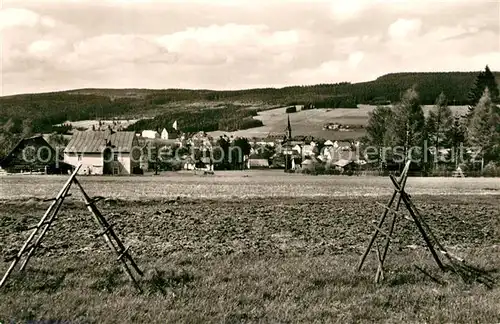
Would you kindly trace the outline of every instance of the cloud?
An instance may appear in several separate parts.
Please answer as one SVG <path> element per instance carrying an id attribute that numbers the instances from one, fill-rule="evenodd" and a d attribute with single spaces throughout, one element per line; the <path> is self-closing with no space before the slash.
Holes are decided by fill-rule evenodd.
<path id="1" fill-rule="evenodd" d="M 360 51 L 356 51 L 358 52 L 351 53 L 349 56 L 348 60 L 350 67 L 355 68 L 360 64 L 364 57 L 364 53 Z"/>
<path id="2" fill-rule="evenodd" d="M 146 87 L 161 88 L 176 87 L 230 89 L 258 86 L 275 86 L 369 80 L 386 73 L 402 71 L 465 70 L 480 70 L 488 63 L 494 70 L 500 47 L 498 11 L 500 4 L 491 2 L 442 1 L 338 0 L 283 1 L 279 0 L 259 1 L 178 1 L 172 0 L 122 1 L 114 0 L 36 1 L 4 0 L 0 18 L 3 87 L 0 92 L 4 94 L 83 87 Z"/>
<path id="3" fill-rule="evenodd" d="M 181 50 L 185 46 L 189 46 L 193 41 L 201 45 L 217 45 L 221 46 L 234 45 L 246 40 L 256 40 L 261 32 L 266 30 L 266 25 L 247 25 L 227 24 L 225 25 L 213 25 L 206 27 L 197 27 L 191 28 L 171 34 L 165 35 L 158 38 L 158 42 L 165 45 L 168 48 L 174 51 Z"/>
<path id="4" fill-rule="evenodd" d="M 59 52 L 59 51 L 65 44 L 64 40 L 50 40 L 40 39 L 42 40 L 37 40 L 31 43 L 28 47 L 28 53 L 38 58 L 48 58 L 56 56 Z"/>
<path id="5" fill-rule="evenodd" d="M 50 17 L 40 15 L 33 11 L 21 8 L 8 8 L 4 9 L 0 9 L 0 31 L 2 31 L 10 28 L 23 27 L 28 27 L 33 28 L 35 27 L 52 28 L 56 27 L 56 21 Z"/>
<path id="6" fill-rule="evenodd" d="M 285 30 L 271 31 L 267 25 L 248 25 L 227 24 L 223 25 L 212 25 L 205 27 L 190 28 L 171 34 L 163 35 L 154 39 L 158 44 L 167 50 L 177 55 L 180 63 L 205 65 L 214 64 L 233 63 L 237 61 L 269 60 L 282 61 L 291 61 L 290 54 L 285 53 L 300 42 L 299 32 L 292 30 Z"/>
<path id="7" fill-rule="evenodd" d="M 8 28 L 25 26 L 30 27 L 34 27 L 39 23 L 40 17 L 39 15 L 29 10 L 24 9 L 12 8 L 6 9 L 0 9 L 0 31 Z"/>
<path id="8" fill-rule="evenodd" d="M 403 40 L 408 39 L 417 35 L 420 30 L 422 26 L 422 21 L 419 19 L 408 19 L 400 18 L 394 22 L 389 26 L 388 31 L 389 36 L 393 39 L 399 40 Z"/>
<path id="9" fill-rule="evenodd" d="M 256 25 L 241 25 L 232 23 L 223 25 L 211 25 L 207 27 L 203 27 L 189 28 L 183 31 L 161 36 L 156 40 L 171 51 L 181 51 L 193 46 L 198 45 L 204 47 L 229 47 L 236 48 L 240 45 L 252 44 L 256 46 L 262 46 L 271 47 L 295 44 L 299 42 L 299 37 L 297 31 L 293 30 L 283 31 L 270 31 L 268 26 L 262 24 Z"/>

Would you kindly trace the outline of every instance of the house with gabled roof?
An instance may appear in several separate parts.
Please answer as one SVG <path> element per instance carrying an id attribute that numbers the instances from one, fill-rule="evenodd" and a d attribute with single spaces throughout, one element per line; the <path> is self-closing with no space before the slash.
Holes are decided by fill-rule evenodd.
<path id="1" fill-rule="evenodd" d="M 340 159 L 332 164 L 335 168 L 336 169 L 342 172 L 347 171 L 351 171 L 355 169 L 356 165 L 355 161 L 351 159 Z"/>
<path id="2" fill-rule="evenodd" d="M 0 169 L 4 170 L 9 173 L 25 173 L 29 172 L 44 173 L 65 173 L 72 168 L 59 160 L 61 160 L 59 153 L 61 152 L 53 148 L 44 138 L 42 134 L 23 138 L 13 147 L 6 157 L 0 161 Z"/>
<path id="3" fill-rule="evenodd" d="M 64 161 L 69 164 L 75 166 L 83 164 L 78 173 L 85 174 L 92 174 L 99 175 L 106 174 L 123 175 L 136 173 L 140 173 L 141 148 L 134 132 L 115 132 L 107 130 L 108 131 L 89 131 L 75 132 L 64 151 Z"/>
<path id="4" fill-rule="evenodd" d="M 328 146 L 332 146 L 333 148 L 334 144 L 331 140 L 327 140 L 323 145 L 326 147 Z"/>

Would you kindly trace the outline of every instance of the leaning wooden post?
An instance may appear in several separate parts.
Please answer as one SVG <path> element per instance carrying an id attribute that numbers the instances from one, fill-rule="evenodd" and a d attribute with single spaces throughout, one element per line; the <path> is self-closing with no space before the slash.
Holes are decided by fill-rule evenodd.
<path id="1" fill-rule="evenodd" d="M 402 199 L 401 195 L 400 195 L 396 204 L 395 210 L 396 212 L 394 212 L 391 220 L 389 232 L 387 236 L 384 248 L 382 254 L 380 262 L 382 267 L 385 260 L 387 254 L 391 239 L 392 234 L 394 230 L 395 224 L 397 217 L 397 212 L 399 209 Z M 412 161 L 408 161 L 405 166 L 400 178 L 399 182 L 401 186 L 401 190 L 404 190 L 407 180 L 408 176 L 407 175 L 411 162 Z M 381 271 L 377 270 L 375 281 L 379 283 L 380 276 L 384 274 Z"/>
<path id="2" fill-rule="evenodd" d="M 379 230 L 377 229 L 376 229 L 372 236 L 370 241 L 364 253 L 360 259 L 357 270 L 360 271 L 364 263 L 364 262 L 370 251 L 372 246 L 376 239 L 378 235 Z M 393 203 L 398 193 L 398 190 L 394 190 L 394 192 L 388 204 L 387 203 L 387 207 L 384 211 L 382 217 L 381 217 L 377 227 L 382 229 L 382 226 L 389 211 L 389 210 Z M 409 167 L 408 163 L 405 167 L 401 176 L 401 181 L 407 177 L 407 174 Z"/>
<path id="3" fill-rule="evenodd" d="M 380 277 L 381 275 L 382 281 L 384 277 L 383 266 L 383 262 L 380 251 L 380 250 L 377 244 L 376 250 L 378 263 L 377 274 L 375 279 L 375 283 L 378 283 Z"/>
<path id="4" fill-rule="evenodd" d="M 0 289 L 4 285 L 6 281 L 24 253 L 28 246 L 35 236 L 40 228 L 41 228 L 46 221 L 47 218 L 50 214 L 64 193 L 67 186 L 69 186 L 71 182 L 74 178 L 79 169 L 80 169 L 81 165 L 78 165 L 70 177 L 66 182 L 63 187 L 58 194 L 41 219 L 34 230 L 33 230 L 31 234 L 17 254 L 0 282 Z"/>
<path id="5" fill-rule="evenodd" d="M 401 188 L 399 184 L 395 178 L 391 175 L 390 177 L 394 185 L 400 192 L 401 197 L 414 221 L 423 238 L 431 253 L 437 264 L 442 271 L 445 271 L 445 268 L 438 256 L 428 236 L 418 218 L 418 217 L 413 210 L 410 199 L 407 195 Z"/>
<path id="6" fill-rule="evenodd" d="M 79 182 L 75 177 L 74 181 L 79 188 L 84 198 L 85 203 L 88 209 L 91 213 L 97 225 L 104 228 L 103 235 L 110 248 L 116 252 L 119 256 L 117 260 L 120 261 L 124 270 L 129 277 L 130 281 L 135 285 L 139 292 L 142 292 L 142 290 L 137 282 L 134 277 L 129 267 L 123 258 L 123 256 L 127 256 L 128 259 L 131 260 L 132 265 L 137 272 L 142 276 L 142 273 L 137 266 L 128 253 L 127 249 L 123 245 L 119 239 L 116 235 L 112 235 L 116 242 L 120 251 L 115 246 L 112 242 L 108 234 L 108 231 L 110 234 L 114 232 L 104 218 L 97 209 L 91 199 L 84 190 Z"/>
<path id="7" fill-rule="evenodd" d="M 90 199 L 77 179 L 74 180 L 78 185 L 82 192 L 87 198 L 91 203 L 88 207 L 90 207 L 92 213 L 100 224 L 102 224 L 101 226 L 105 228 L 105 233 L 102 234 L 109 239 L 113 238 L 117 245 L 120 250 L 123 251 L 127 250 L 121 241 L 116 234 L 112 229 L 112 225 L 109 224 L 105 218 Z M 137 265 L 131 256 L 127 252 L 126 257 L 131 262 L 131 264 L 138 274 L 142 276 L 144 274 Z M 112 242 L 111 240 L 108 241 Z M 113 249 L 117 250 L 116 248 Z"/>
<path id="8" fill-rule="evenodd" d="M 35 242 L 31 247 L 24 261 L 19 270 L 19 271 L 23 272 L 36 248 L 38 247 L 49 228 L 52 223 L 57 215 L 63 203 L 66 196 L 70 189 L 71 185 L 71 182 L 66 188 L 66 190 L 61 197 L 58 204 L 46 223 L 41 233 L 37 238 Z"/>
<path id="9" fill-rule="evenodd" d="M 360 271 L 364 263 L 364 262 L 370 251 L 372 246 L 375 241 L 379 231 L 380 230 L 376 229 L 373 234 L 367 247 L 358 264 L 357 271 Z M 394 201 L 397 194 L 397 190 L 396 192 L 395 190 L 387 206 L 388 207 L 385 211 L 384 212 L 380 219 L 377 228 L 381 228 L 383 224 L 388 213 L 388 209 L 389 208 L 391 207 Z"/>

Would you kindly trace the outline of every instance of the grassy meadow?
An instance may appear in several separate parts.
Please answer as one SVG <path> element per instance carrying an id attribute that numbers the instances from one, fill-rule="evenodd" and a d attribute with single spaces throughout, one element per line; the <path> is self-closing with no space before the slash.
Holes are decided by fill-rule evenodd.
<path id="1" fill-rule="evenodd" d="M 81 182 L 90 195 L 96 195 L 119 199 L 130 200 L 173 198 L 178 197 L 208 199 L 236 199 L 262 197 L 328 197 L 351 196 L 355 197 L 388 195 L 392 193 L 393 187 L 389 177 L 337 176 L 313 176 L 298 174 L 286 174 L 281 170 L 247 170 L 245 171 L 216 171 L 214 176 L 205 176 L 191 172 L 163 172 L 159 175 L 111 177 L 107 176 L 96 176 L 80 177 Z M 480 195 L 500 192 L 500 182 L 495 178 L 445 178 L 411 177 L 407 185 L 408 190 L 414 194 L 459 195 Z M 44 199 L 51 198 L 56 195 L 66 180 L 68 176 L 22 175 L 11 175 L 0 178 L 3 184 L 0 193 L 0 200 L 5 199 L 11 200 Z"/>

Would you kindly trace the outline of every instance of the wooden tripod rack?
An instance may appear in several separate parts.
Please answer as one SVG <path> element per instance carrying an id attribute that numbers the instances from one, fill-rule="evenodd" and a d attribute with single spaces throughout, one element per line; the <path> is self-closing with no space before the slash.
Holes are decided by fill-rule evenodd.
<path id="1" fill-rule="evenodd" d="M 37 225 L 32 227 L 33 231 L 17 254 L 10 259 L 13 261 L 0 282 L 0 288 L 4 285 L 10 275 L 18 263 L 24 258 L 24 260 L 19 270 L 21 272 L 25 269 L 28 262 L 55 219 L 66 197 L 71 196 L 69 192 L 72 183 L 76 184 L 83 195 L 84 201 L 88 209 L 91 213 L 95 222 L 102 230 L 97 236 L 103 236 L 111 249 L 118 255 L 117 260 L 121 262 L 123 268 L 138 291 L 143 292 L 131 271 L 132 268 L 139 276 L 143 276 L 143 272 L 139 268 L 129 253 L 129 247 L 125 247 L 122 242 L 113 230 L 113 225 L 110 225 L 94 203 L 104 198 L 100 197 L 90 198 L 76 177 L 76 175 L 81 166 L 79 164 L 64 185 L 56 197 L 48 200 L 52 202 Z"/>
<path id="2" fill-rule="evenodd" d="M 379 204 L 385 209 L 377 225 L 374 225 L 375 229 L 367 247 L 358 264 L 357 270 L 360 271 L 379 233 L 386 237 L 382 252 L 376 247 L 378 266 L 375 278 L 376 283 L 384 279 L 384 274 L 383 267 L 391 240 L 398 215 L 410 221 L 414 222 L 439 268 L 444 272 L 449 270 L 459 275 L 466 282 L 476 281 L 482 283 L 490 289 L 494 284 L 494 279 L 485 271 L 466 264 L 464 260 L 451 254 L 442 246 L 425 221 L 412 201 L 409 195 L 405 191 L 405 186 L 407 181 L 408 173 L 411 161 L 407 161 L 399 179 L 390 174 L 390 178 L 395 188 L 392 196 L 387 205 Z M 389 212 L 392 213 L 388 231 L 384 231 L 382 228 Z M 411 217 L 402 214 L 399 210 L 401 202 L 403 202 Z M 416 266 L 416 268 L 434 281 L 440 282 L 424 270 Z M 438 251 L 449 263 L 445 265 L 438 255 Z M 394 210 L 392 206 L 399 193 L 399 196 Z"/>

